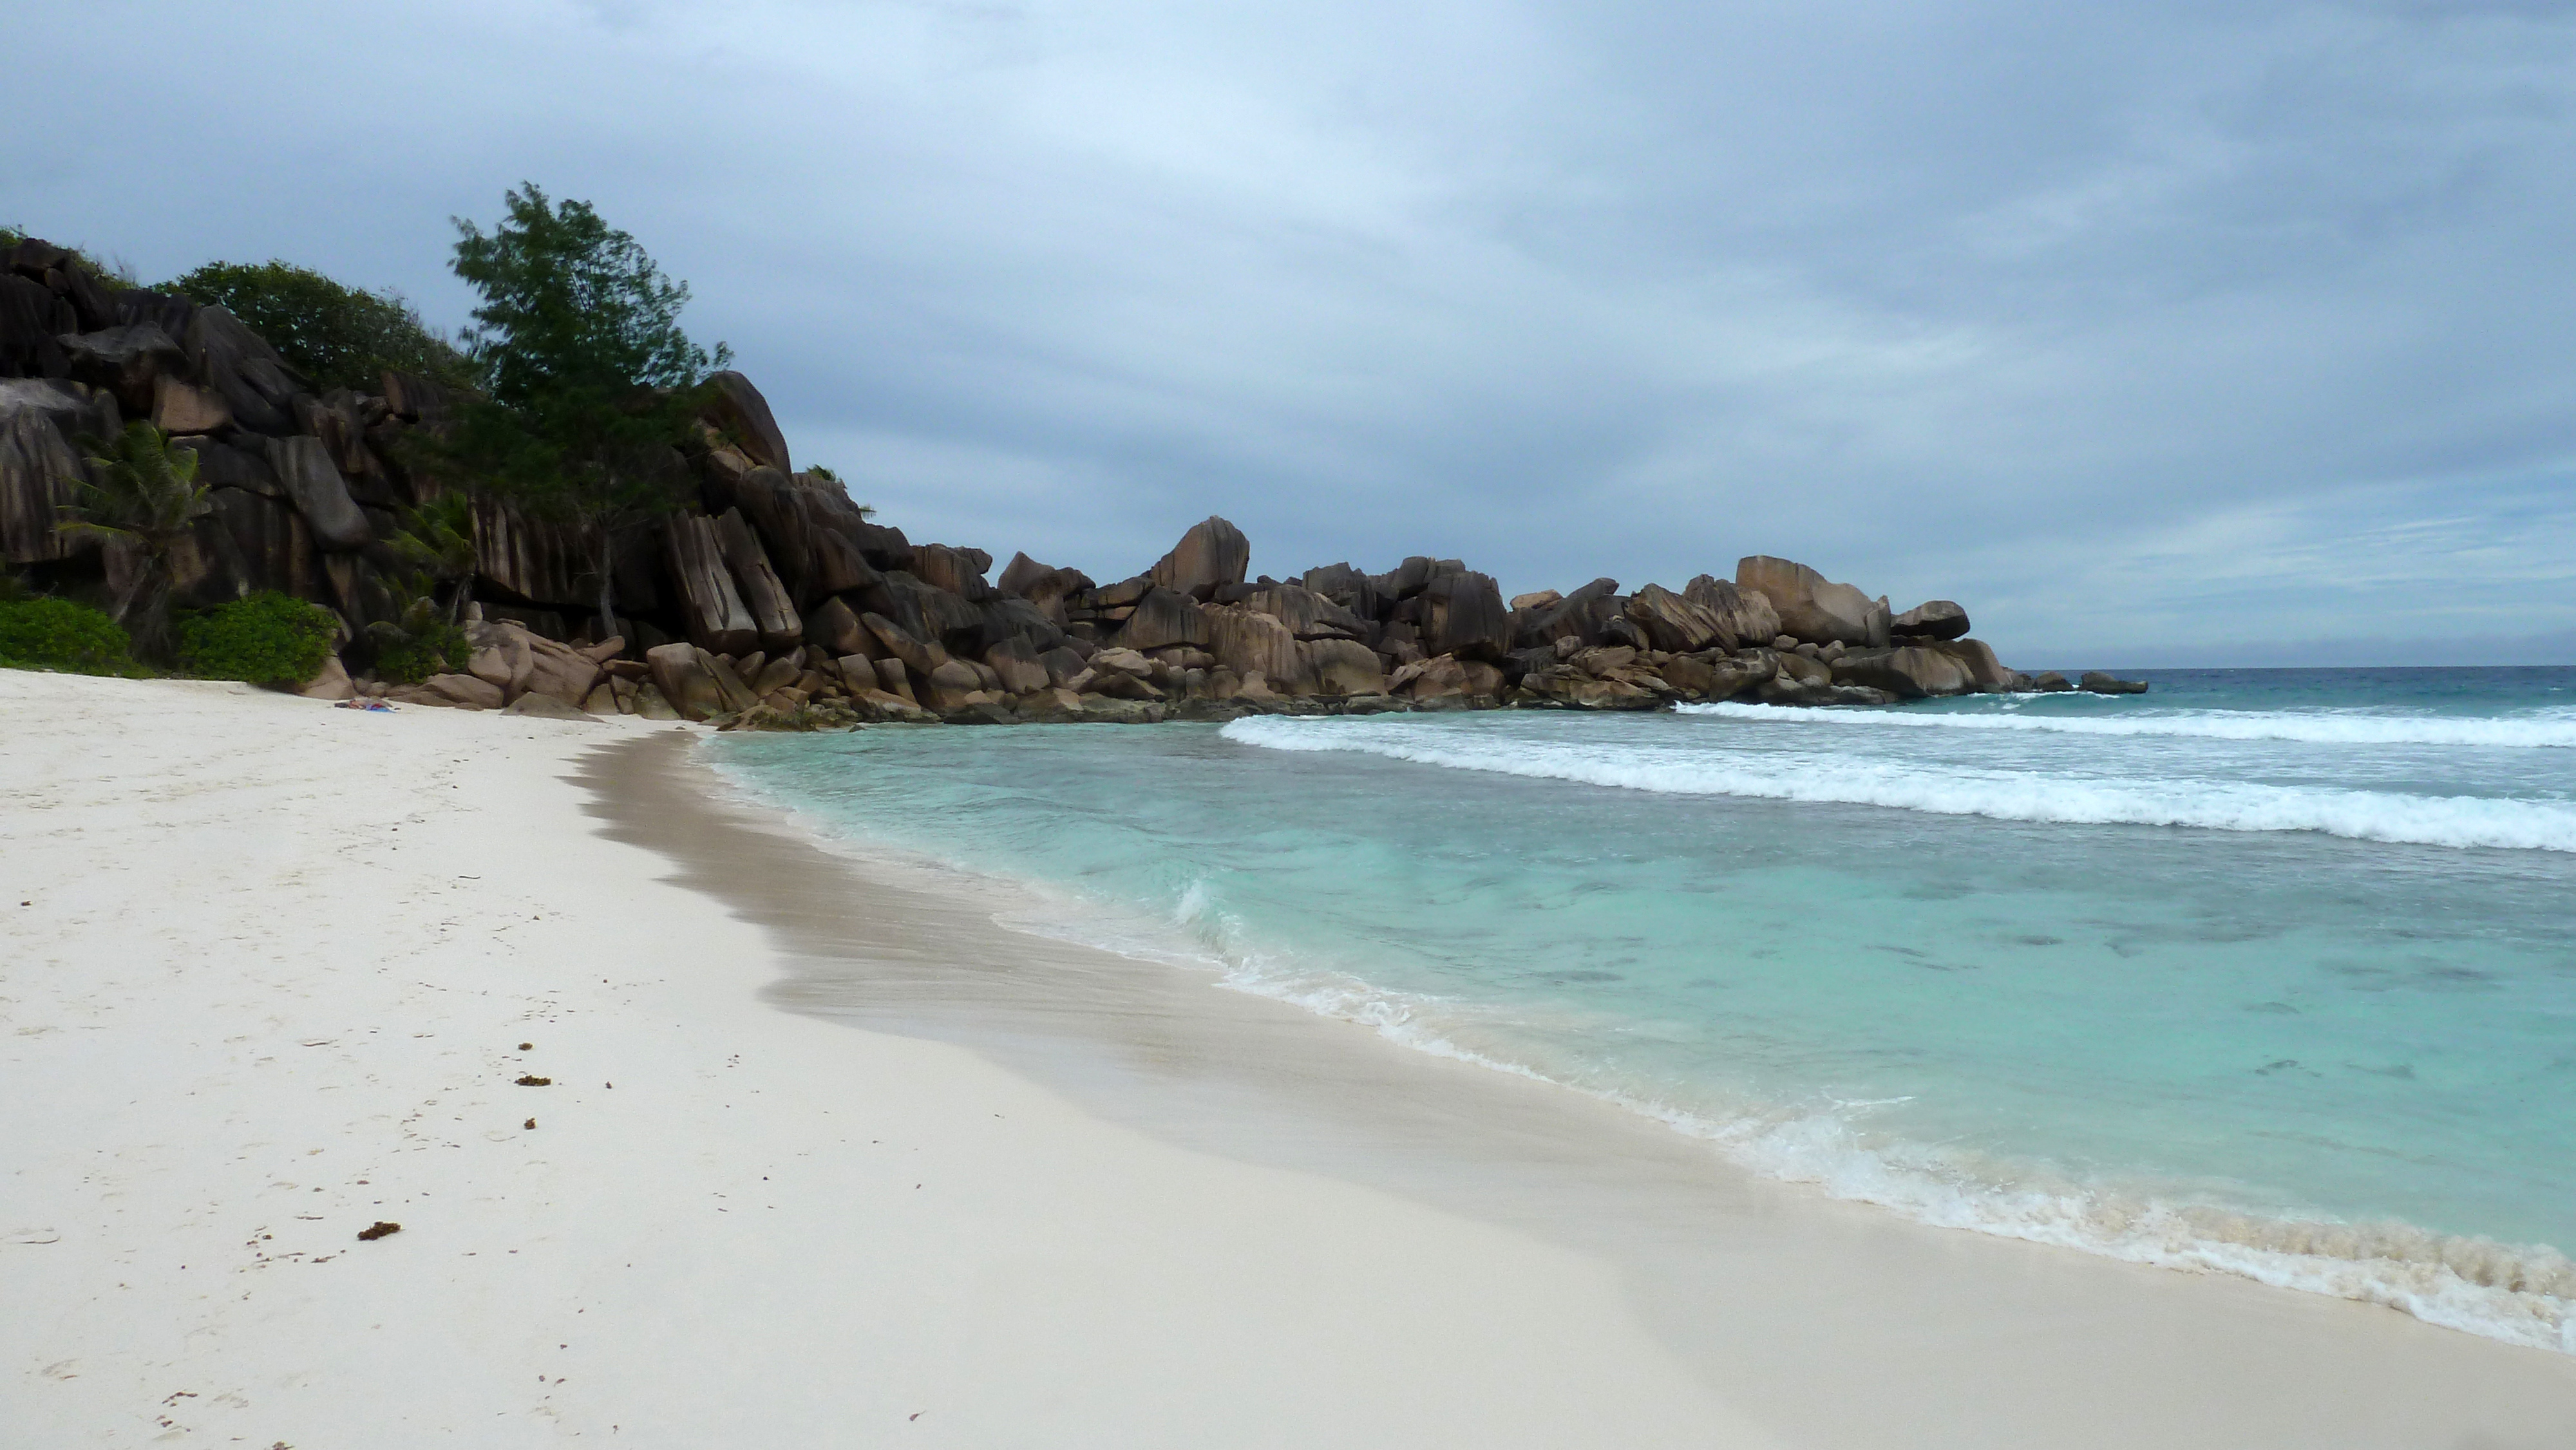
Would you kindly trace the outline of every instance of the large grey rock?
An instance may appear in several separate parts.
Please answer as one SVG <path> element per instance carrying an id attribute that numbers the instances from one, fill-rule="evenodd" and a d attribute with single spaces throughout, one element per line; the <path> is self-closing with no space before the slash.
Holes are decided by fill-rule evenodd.
<path id="1" fill-rule="evenodd" d="M 1893 636 L 1953 640 L 1968 634 L 1971 626 L 1967 612 L 1953 601 L 1932 600 L 1919 605 L 1893 618 L 1890 625 Z"/>
<path id="2" fill-rule="evenodd" d="M 1142 652 L 1179 645 L 1205 645 L 1211 639 L 1205 610 L 1183 592 L 1159 586 L 1148 591 L 1137 603 L 1116 638 L 1121 647 Z"/>
<path id="3" fill-rule="evenodd" d="M 984 692 L 982 678 L 969 663 L 952 658 L 929 673 L 924 682 L 926 697 L 920 702 L 935 711 L 959 710 L 973 705 Z"/>
<path id="4" fill-rule="evenodd" d="M 326 551 L 353 551 L 375 541 L 374 529 L 353 498 L 347 484 L 322 440 L 307 436 L 272 438 L 268 445 L 268 460 L 292 504 L 308 525 L 317 544 Z"/>
<path id="5" fill-rule="evenodd" d="M 983 636 L 987 647 L 1014 639 L 1025 641 L 1033 651 L 1041 652 L 1065 643 L 1067 638 L 1060 622 L 1030 600 L 996 592 L 977 607 L 983 621 Z"/>
<path id="6" fill-rule="evenodd" d="M 1312 665 L 1290 629 L 1275 617 L 1235 605 L 1213 607 L 1206 611 L 1210 637 L 1207 650 L 1242 680 L 1259 673 L 1272 691 L 1291 696 L 1313 693 Z"/>
<path id="7" fill-rule="evenodd" d="M 37 281 L 0 272 L 0 374 L 34 378 L 67 378 L 70 364 L 58 339 L 61 334 L 77 330 L 78 322 L 71 308 Z"/>
<path id="8" fill-rule="evenodd" d="M 1055 682 L 1047 665 L 1024 639 L 1013 638 L 994 645 L 986 652 L 984 663 L 996 673 L 1004 690 L 1015 695 L 1049 688 Z"/>
<path id="9" fill-rule="evenodd" d="M 933 586 L 904 570 L 887 570 L 874 587 L 854 592 L 853 603 L 865 612 L 879 613 L 921 639 L 939 644 L 952 654 L 976 656 L 986 647 L 984 610 L 957 594 Z"/>
<path id="10" fill-rule="evenodd" d="M 722 557 L 763 646 L 771 652 L 791 648 L 803 641 L 802 621 L 789 592 L 773 568 L 760 541 L 738 507 L 725 513 L 717 523 L 716 538 Z"/>
<path id="11" fill-rule="evenodd" d="M 1253 590 L 1243 601 L 1245 607 L 1279 618 L 1300 640 L 1363 638 L 1367 629 L 1356 615 L 1328 597 L 1300 585 L 1283 584 Z"/>
<path id="12" fill-rule="evenodd" d="M 155 323 L 145 322 L 60 337 L 72 378 L 113 392 L 126 412 L 140 415 L 152 412 L 155 382 L 182 366 L 184 356 L 178 344 Z"/>
<path id="13" fill-rule="evenodd" d="M 220 393 L 239 427 L 274 437 L 290 436 L 298 429 L 294 401 L 306 389 L 273 349 L 222 306 L 198 307 L 179 342 L 194 380 Z"/>
<path id="14" fill-rule="evenodd" d="M 424 377 L 396 370 L 386 370 L 379 376 L 382 395 L 390 415 L 408 422 L 438 424 L 448 421 L 456 410 L 456 399 L 447 388 Z"/>
<path id="15" fill-rule="evenodd" d="M 1684 587 L 1683 596 L 1718 617 L 1736 642 L 1729 649 L 1762 645 L 1780 634 L 1779 616 L 1766 595 L 1757 590 L 1741 590 L 1732 582 L 1704 574 L 1695 577 Z"/>
<path id="16" fill-rule="evenodd" d="M 1872 601 L 1854 586 L 1829 581 L 1806 565 L 1768 556 L 1749 556 L 1739 561 L 1736 583 L 1740 591 L 1760 590 L 1780 618 L 1782 632 L 1802 642 L 1823 644 L 1839 640 L 1858 648 L 1879 649 L 1890 644 L 1890 615 L 1884 600 Z"/>
<path id="17" fill-rule="evenodd" d="M 990 566 L 990 555 L 985 550 L 933 544 L 914 545 L 913 573 L 927 584 L 973 602 L 980 602 L 989 597 L 993 590 L 983 577 Z"/>
<path id="18" fill-rule="evenodd" d="M 1211 598 L 1218 587 L 1244 583 L 1249 565 L 1249 542 L 1239 529 L 1221 517 L 1212 516 L 1190 529 L 1173 549 L 1147 571 L 1147 578 L 1154 583 L 1201 601 Z"/>
<path id="19" fill-rule="evenodd" d="M 218 393 L 165 374 L 154 379 L 149 411 L 153 425 L 169 435 L 209 434 L 230 428 L 233 420 L 230 407 Z"/>
<path id="20" fill-rule="evenodd" d="M 577 704 L 565 702 L 548 693 L 532 692 L 521 696 L 503 708 L 502 713 L 507 715 L 578 721 L 589 721 L 596 718 Z"/>
<path id="21" fill-rule="evenodd" d="M 679 514 L 667 518 L 663 531 L 664 557 L 675 590 L 684 633 L 692 644 L 715 653 L 739 654 L 756 647 L 759 631 L 735 584 L 733 574 L 726 565 L 714 520 L 701 515 Z M 665 685 L 664 692 L 685 714 L 686 704 Z"/>
<path id="22" fill-rule="evenodd" d="M 1389 686 L 1379 657 L 1364 645 L 1348 639 L 1322 638 L 1300 644 L 1314 675 L 1316 692 L 1328 696 L 1385 695 Z"/>
<path id="23" fill-rule="evenodd" d="M 2020 684 L 2018 673 L 2002 665 L 1992 649 L 1983 641 L 1963 638 L 1943 641 L 1931 645 L 1960 663 L 1969 673 L 1975 690 L 1982 693 L 2010 692 Z"/>
<path id="24" fill-rule="evenodd" d="M 217 487 L 210 492 L 214 510 L 212 519 L 230 539 L 247 590 L 272 590 L 306 598 L 316 598 L 325 585 L 320 557 L 301 516 L 279 499 L 244 489 Z"/>
<path id="25" fill-rule="evenodd" d="M 1534 606 L 1513 616 L 1513 644 L 1525 648 L 1552 645 L 1557 639 L 1573 639 L 1584 645 L 1599 644 L 1602 624 L 1624 609 L 1624 599 L 1617 595 L 1617 580 L 1605 577 L 1595 579 L 1551 603 Z"/>
<path id="26" fill-rule="evenodd" d="M 486 495 L 475 499 L 472 507 L 477 576 L 506 596 L 589 612 L 596 607 L 596 534 L 571 521 L 533 517 L 515 504 Z M 645 607 L 621 582 L 620 599 L 628 608 Z"/>
<path id="27" fill-rule="evenodd" d="M 935 641 L 927 640 L 880 614 L 869 612 L 861 615 L 861 621 L 876 639 L 882 655 L 910 669 L 914 674 L 926 677 L 951 658 L 945 647 Z"/>
<path id="28" fill-rule="evenodd" d="M 808 607 L 828 595 L 867 588 L 879 582 L 879 567 L 868 558 L 869 526 L 844 487 L 834 480 L 810 473 L 789 476 L 770 468 L 750 468 L 732 488 L 733 505 L 741 508 L 760 536 L 777 573 L 799 607 Z"/>
<path id="29" fill-rule="evenodd" d="M 838 596 L 827 599 L 804 616 L 803 629 L 805 640 L 836 657 L 858 654 L 873 654 L 872 640 L 856 613 Z"/>
<path id="30" fill-rule="evenodd" d="M 2082 673 L 2077 683 L 2080 690 L 2100 694 L 2141 694 L 2149 691 L 2149 682 L 2125 680 L 2097 670 Z"/>
<path id="31" fill-rule="evenodd" d="M 497 710 L 504 704 L 503 692 L 500 687 L 469 674 L 438 674 L 422 682 L 421 688 L 450 706 L 474 709 Z"/>
<path id="32" fill-rule="evenodd" d="M 1976 683 L 1965 666 L 1947 653 L 1924 645 L 1846 653 L 1831 665 L 1833 682 L 1872 688 L 1903 700 L 1970 693 Z M 1784 670 L 1799 656 L 1780 656 Z"/>
<path id="33" fill-rule="evenodd" d="M 1345 562 L 1311 568 L 1301 577 L 1303 587 L 1319 595 L 1364 621 L 1372 621 L 1381 618 L 1383 601 L 1371 576 Z"/>
<path id="34" fill-rule="evenodd" d="M 1512 644 L 1510 619 L 1497 584 L 1489 575 L 1471 571 L 1444 572 L 1427 583 L 1420 596 L 1423 610 L 1421 627 L 1426 654 L 1451 654 L 1462 660 L 1499 661 Z"/>
<path id="35" fill-rule="evenodd" d="M 0 379 L 0 562 L 19 565 L 56 560 L 95 545 L 59 530 L 63 508 L 75 502 L 86 470 L 71 437 L 89 432 L 99 419 L 91 399 L 73 384 L 37 379 Z"/>
<path id="36" fill-rule="evenodd" d="M 712 374 L 709 416 L 751 459 L 784 475 L 794 473 L 787 444 L 762 393 L 739 371 L 727 370 Z"/>
<path id="37" fill-rule="evenodd" d="M 296 693 L 306 698 L 333 701 L 355 698 L 356 688 L 337 654 L 326 655 L 322 667 L 313 678 L 297 689 Z"/>
<path id="38" fill-rule="evenodd" d="M 1383 692 L 1418 701 L 1466 697 L 1472 690 L 1464 665 L 1454 657 L 1445 654 L 1402 666 L 1386 678 Z"/>
<path id="39" fill-rule="evenodd" d="M 1686 597 L 1649 583 L 1626 601 L 1624 615 L 1644 631 L 1656 650 L 1678 654 L 1692 653 L 1714 646 L 1731 652 L 1738 644 L 1731 622 Z"/>
<path id="40" fill-rule="evenodd" d="M 682 718 L 701 721 L 724 711 L 723 699 L 711 672 L 701 661 L 701 650 L 682 641 L 654 647 L 645 653 L 652 684 L 669 707 Z"/>
<path id="41" fill-rule="evenodd" d="M 1021 553 L 1016 553 L 993 586 L 1001 595 L 1016 597 L 1032 605 L 1060 628 L 1067 620 L 1067 599 L 1094 588 L 1092 581 L 1078 570 L 1046 566 Z"/>

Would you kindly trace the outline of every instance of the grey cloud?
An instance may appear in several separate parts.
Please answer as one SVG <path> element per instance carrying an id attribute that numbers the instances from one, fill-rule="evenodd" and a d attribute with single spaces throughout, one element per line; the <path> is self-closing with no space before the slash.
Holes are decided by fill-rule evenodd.
<path id="1" fill-rule="evenodd" d="M 1895 597 L 1957 596 L 2010 658 L 2368 644 L 2403 651 L 2471 632 L 2540 640 L 2576 625 L 2569 473 L 2576 451 L 2576 303 L 2563 258 L 2576 213 L 2576 7 L 2537 4 L 1152 6 L 629 4 L 200 8 L 189 63 L 127 87 L 126 19 L 170 25 L 171 7 L 97 6 L 15 21 L 36 135 L 3 162 L 13 220 L 124 251 L 157 276 L 210 257 L 283 255 L 404 291 L 449 322 L 466 304 L 442 270 L 448 214 L 486 215 L 522 176 L 594 201 L 696 287 L 693 328 L 732 341 L 798 444 L 915 533 L 1124 573 L 1211 509 L 1245 525 L 1263 570 L 1427 551 L 1469 557 L 1516 587 L 1724 572 L 1740 552 L 1788 553 Z"/>

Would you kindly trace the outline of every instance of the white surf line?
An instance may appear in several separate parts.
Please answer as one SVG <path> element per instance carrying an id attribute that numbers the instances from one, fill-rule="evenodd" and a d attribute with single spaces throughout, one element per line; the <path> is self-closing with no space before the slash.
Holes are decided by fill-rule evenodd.
<path id="1" fill-rule="evenodd" d="M 1222 733 L 1241 743 L 1282 750 L 1363 753 L 1445 768 L 1573 782 L 1660 794 L 1724 796 L 1880 807 L 2034 822 L 2163 826 L 2250 832 L 2311 832 L 2392 844 L 2576 852 L 2576 807 L 2509 799 L 2409 796 L 2361 791 L 2202 781 L 2134 782 L 2054 778 L 2019 772 L 1937 772 L 1856 762 L 1806 767 L 1793 774 L 1649 747 L 1577 749 L 1550 742 L 1515 741 L 1506 749 L 1401 726 L 1259 717 L 1229 723 Z"/>
<path id="2" fill-rule="evenodd" d="M 1743 720 L 1869 728 L 1916 728 L 2054 733 L 2125 737 L 2175 737 L 2330 744 L 2408 744 L 2513 748 L 2576 748 L 2576 718 L 2561 716 L 2527 719 L 2453 719 L 2262 712 L 2209 711 L 2106 719 L 2058 718 L 2022 715 L 1833 710 L 1800 707 L 1718 703 L 1677 705 L 1676 713 Z"/>

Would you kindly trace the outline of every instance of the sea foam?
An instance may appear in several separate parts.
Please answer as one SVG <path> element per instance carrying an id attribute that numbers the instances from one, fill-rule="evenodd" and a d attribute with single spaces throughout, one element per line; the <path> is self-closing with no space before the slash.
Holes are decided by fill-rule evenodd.
<path id="1" fill-rule="evenodd" d="M 1822 1102 L 1799 1105 L 1716 1099 L 1676 1102 L 1665 1090 L 1574 1061 L 1549 1061 L 1531 1052 L 1529 1009 L 1379 987 L 1340 971 L 1317 971 L 1255 945 L 1207 879 L 1195 879 L 1180 893 L 1163 936 L 1141 921 L 1122 931 L 1098 910 L 1018 916 L 1015 927 L 1153 960 L 1210 967 L 1230 987 L 1364 1026 L 1400 1046 L 1583 1092 L 1712 1143 L 1730 1162 L 1767 1178 L 1813 1185 L 1835 1198 L 1877 1205 L 1923 1223 L 2046 1244 L 2150 1266 L 2236 1275 L 2266 1284 L 2390 1307 L 2430 1323 L 2522 1346 L 2576 1354 L 2576 1262 L 2550 1247 L 2439 1233 L 2399 1221 L 2347 1222 L 2198 1201 L 2146 1185 L 2083 1182 L 2033 1165 L 1872 1133 L 1868 1122 L 1878 1103 Z"/>
<path id="2" fill-rule="evenodd" d="M 2452 718 L 2343 711 L 2180 711 L 2102 719 L 2028 714 L 1829 709 L 1728 703 L 1678 705 L 1676 713 L 1775 723 L 1871 729 L 1969 730 L 2125 737 L 2174 737 L 2237 741 L 2272 741 L 2340 745 L 2427 745 L 2529 749 L 2576 748 L 2576 717 L 2559 710 L 2517 718 Z"/>
<path id="3" fill-rule="evenodd" d="M 1750 756 L 1618 742 L 1570 743 L 1480 737 L 1433 722 L 1261 716 L 1230 722 L 1221 733 L 1238 743 L 1276 750 L 1362 753 L 1438 767 L 1571 782 L 1647 792 L 1845 804 L 2036 822 L 2184 827 L 2245 832 L 2317 832 L 2356 840 L 2441 847 L 2576 851 L 2576 807 L 2553 802 L 2186 779 L 2122 779 L 1821 756 Z"/>

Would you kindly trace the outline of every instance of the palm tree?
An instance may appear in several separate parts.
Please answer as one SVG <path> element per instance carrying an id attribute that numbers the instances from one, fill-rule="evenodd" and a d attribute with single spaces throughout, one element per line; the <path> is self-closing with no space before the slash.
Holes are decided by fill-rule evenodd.
<path id="1" fill-rule="evenodd" d="M 430 592 L 448 581 L 455 581 L 446 610 L 446 623 L 456 625 L 470 597 L 478 560 L 472 503 L 461 490 L 450 490 L 405 513 L 400 528 L 385 540 L 396 553 L 428 574 Z"/>
<path id="2" fill-rule="evenodd" d="M 105 450 L 89 456 L 90 476 L 79 485 L 76 503 L 64 507 L 60 530 L 102 539 L 110 548 L 130 551 L 128 577 L 116 601 L 112 616 L 129 631 L 139 654 L 166 659 L 170 644 L 169 602 L 173 586 L 171 555 L 193 535 L 194 521 L 211 511 L 210 489 L 197 483 L 198 454 L 171 443 L 167 434 L 146 421 L 128 423 L 111 445 L 90 438 L 90 445 Z"/>

